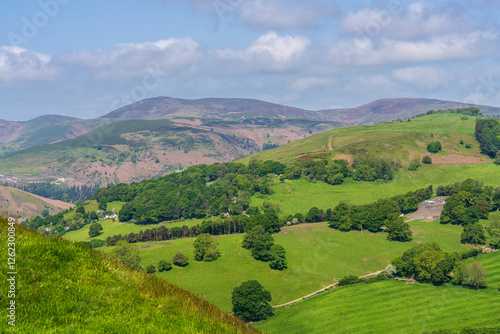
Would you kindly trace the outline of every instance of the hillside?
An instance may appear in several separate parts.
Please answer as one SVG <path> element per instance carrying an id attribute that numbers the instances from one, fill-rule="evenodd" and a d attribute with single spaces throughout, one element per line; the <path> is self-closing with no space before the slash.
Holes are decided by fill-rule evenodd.
<path id="1" fill-rule="evenodd" d="M 35 215 L 41 215 L 44 210 L 48 210 L 49 214 L 53 215 L 70 208 L 75 205 L 60 201 L 44 198 L 40 196 L 34 195 L 24 191 L 10 187 L 0 186 L 0 213 L 7 213 L 18 216 L 21 218 L 28 218 Z"/>
<path id="2" fill-rule="evenodd" d="M 404 165 L 408 164 L 410 160 L 415 159 L 421 160 L 423 156 L 430 155 L 434 163 L 443 164 L 472 163 L 486 163 L 489 159 L 480 153 L 479 146 L 474 137 L 475 117 L 470 116 L 467 120 L 460 120 L 463 115 L 454 113 L 442 113 L 413 118 L 410 122 L 400 121 L 385 122 L 373 125 L 344 128 L 328 131 L 302 139 L 275 149 L 257 153 L 237 160 L 246 163 L 252 159 L 269 160 L 275 160 L 284 163 L 295 162 L 299 157 L 317 153 L 329 153 L 331 158 L 352 160 L 357 153 L 366 153 L 386 158 L 394 159 Z M 427 145 L 438 140 L 442 143 L 442 151 L 435 154 L 428 153 L 426 149 Z M 460 144 L 460 140 L 472 144 L 471 149 Z"/>
<path id="3" fill-rule="evenodd" d="M 252 153 L 259 149 L 257 144 L 240 135 L 230 135 L 219 131 L 175 123 L 168 120 L 128 120 L 104 126 L 77 138 L 52 144 L 33 147 L 0 159 L 0 171 L 9 171 L 14 174 L 35 175 L 71 185 L 94 184 L 105 186 L 110 183 L 128 183 L 162 175 L 190 165 L 202 163 L 208 164 L 231 160 Z M 16 175 L 17 182 L 22 182 L 22 176 Z M 10 175 L 3 175 L 8 181 L 13 179 Z"/>
<path id="4" fill-rule="evenodd" d="M 57 238 L 47 238 L 21 226 L 16 226 L 16 267 L 17 273 L 15 305 L 16 309 L 16 333 L 57 333 L 61 332 L 98 333 L 256 333 L 259 332 L 234 316 L 226 314 L 193 294 L 146 273 L 141 271 L 136 271 L 118 263 L 109 260 L 100 253 L 81 244 L 76 244 Z M 0 217 L 0 234 L 7 236 L 7 221 Z M 1 305 L 7 305 L 10 301 L 5 293 L 0 296 Z M 2 332 L 12 332 L 5 320 L 2 324 Z M 7 252 L 2 252 L 0 259 L 3 263 L 7 263 Z M 7 291 L 7 285 L 3 279 L 2 288 Z M 1 241 L 6 242 L 5 236 Z"/>

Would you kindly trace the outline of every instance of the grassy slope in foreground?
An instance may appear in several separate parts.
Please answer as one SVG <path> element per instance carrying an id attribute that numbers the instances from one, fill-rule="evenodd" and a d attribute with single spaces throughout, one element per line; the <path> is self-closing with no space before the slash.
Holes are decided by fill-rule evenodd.
<path id="1" fill-rule="evenodd" d="M 47 238 L 21 226 L 16 226 L 16 246 L 17 292 L 16 301 L 17 319 L 16 333 L 54 333 L 62 331 L 66 333 L 238 333 L 257 333 L 257 331 L 233 316 L 224 313 L 212 305 L 188 292 L 144 272 L 136 271 L 117 263 L 108 260 L 100 253 L 81 245 L 72 243 L 58 238 Z M 0 232 L 2 236 L 2 244 L 7 245 L 7 222 L 0 217 Z M 0 329 L 1 333 L 12 330 L 4 317 Z M 9 302 L 3 292 L 0 298 L 0 304 L 5 306 Z M 5 250 L 0 257 L 1 263 L 7 263 Z M 8 291 L 6 281 L 2 280 L 1 287 L 3 291 Z"/>
<path id="2" fill-rule="evenodd" d="M 334 290 L 285 308 L 278 309 L 275 316 L 256 325 L 258 328 L 270 334 L 277 333 L 323 333 L 327 334 L 338 333 L 419 333 L 442 328 L 459 329 L 465 327 L 480 327 L 497 326 L 500 322 L 500 314 L 495 306 L 500 304 L 500 293 L 496 290 L 477 291 L 460 287 L 450 286 L 434 286 L 430 284 L 407 284 L 401 281 L 392 280 L 369 284 L 363 284 Z"/>
<path id="3" fill-rule="evenodd" d="M 140 249 L 141 266 L 145 267 L 151 264 L 157 265 L 161 259 L 171 262 L 176 252 L 182 252 L 190 258 L 190 264 L 184 268 L 175 267 L 170 272 L 156 273 L 159 277 L 188 289 L 204 298 L 225 311 L 231 311 L 231 291 L 246 280 L 257 279 L 271 294 L 273 299 L 271 304 L 276 305 L 294 300 L 333 283 L 348 274 L 362 275 L 384 269 L 391 259 L 401 255 L 408 248 L 420 242 L 436 242 L 446 251 L 463 251 L 468 247 L 460 244 L 461 227 L 449 225 L 442 225 L 436 222 L 411 221 L 412 232 L 418 233 L 412 242 L 404 243 L 387 241 L 385 233 L 357 232 L 359 231 L 342 232 L 328 228 L 325 223 L 305 224 L 285 228 L 282 233 L 273 235 L 276 243 L 281 245 L 286 249 L 289 268 L 283 271 L 271 270 L 268 263 L 253 259 L 250 251 L 241 247 L 243 235 L 226 235 L 217 237 L 220 244 L 221 257 L 212 262 L 193 262 L 193 247 L 194 237 L 154 243 L 140 243 L 135 245 Z M 110 251 L 112 247 L 105 247 L 104 252 Z"/>

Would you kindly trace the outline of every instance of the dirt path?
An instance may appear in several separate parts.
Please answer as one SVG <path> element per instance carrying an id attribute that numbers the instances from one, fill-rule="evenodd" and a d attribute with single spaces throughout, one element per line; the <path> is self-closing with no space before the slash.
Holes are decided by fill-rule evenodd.
<path id="1" fill-rule="evenodd" d="M 272 306 L 275 308 L 281 307 L 285 306 L 290 305 L 297 302 L 307 298 L 315 295 L 321 292 L 331 288 L 336 288 L 337 284 L 338 283 L 334 283 L 307 295 L 292 301 L 283 304 Z M 374 276 L 379 274 L 385 270 L 381 270 L 376 272 L 375 272 L 365 275 L 359 277 L 362 278 L 370 276 Z"/>

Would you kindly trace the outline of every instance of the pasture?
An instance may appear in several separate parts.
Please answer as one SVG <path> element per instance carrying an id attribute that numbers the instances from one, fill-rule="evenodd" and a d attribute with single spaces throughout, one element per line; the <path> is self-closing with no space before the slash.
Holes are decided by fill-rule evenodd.
<path id="1" fill-rule="evenodd" d="M 500 322 L 500 314 L 494 305 L 500 305 L 500 292 L 491 290 L 477 291 L 465 288 L 447 285 L 443 286 L 436 286 L 429 284 L 407 284 L 403 281 L 390 280 L 380 282 L 339 288 L 289 306 L 277 309 L 275 316 L 256 324 L 257 328 L 270 334 L 317 333 L 420 333 L 444 328 L 457 329 L 468 327 L 497 326 Z"/>
<path id="2" fill-rule="evenodd" d="M 273 235 L 276 243 L 282 245 L 287 252 L 288 268 L 282 271 L 270 270 L 268 263 L 255 260 L 251 257 L 251 252 L 241 247 L 243 234 L 218 236 L 221 257 L 212 262 L 193 262 L 193 238 L 178 239 L 153 243 L 140 243 L 136 244 L 140 252 L 142 268 L 152 264 L 157 265 L 161 259 L 171 262 L 176 252 L 182 252 L 190 258 L 190 264 L 184 268 L 174 267 L 170 272 L 156 273 L 159 277 L 192 291 L 227 312 L 231 311 L 231 291 L 246 280 L 257 279 L 272 295 L 272 304 L 276 305 L 296 299 L 329 285 L 346 275 L 363 275 L 383 269 L 394 258 L 401 255 L 406 249 L 418 243 L 428 241 L 436 242 L 446 251 L 461 251 L 467 248 L 459 243 L 460 227 L 440 224 L 436 222 L 411 221 L 412 230 L 418 234 L 412 242 L 404 243 L 387 241 L 385 232 L 374 234 L 366 231 L 362 233 L 357 231 L 342 232 L 328 228 L 325 223 L 303 224 L 284 228 L 281 233 Z M 109 252 L 113 247 L 104 247 L 103 252 Z"/>

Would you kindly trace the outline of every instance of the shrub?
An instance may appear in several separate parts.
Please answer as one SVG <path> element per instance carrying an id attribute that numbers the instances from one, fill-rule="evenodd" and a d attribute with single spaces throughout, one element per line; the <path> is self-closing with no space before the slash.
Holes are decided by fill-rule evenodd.
<path id="1" fill-rule="evenodd" d="M 470 148 L 472 148 L 472 145 L 469 143 L 465 143 L 465 147 L 469 149 Z"/>
<path id="2" fill-rule="evenodd" d="M 464 140 L 462 140 L 464 139 L 460 140 L 459 144 L 460 142 L 460 145 L 464 145 Z"/>
<path id="3" fill-rule="evenodd" d="M 338 282 L 337 286 L 343 286 L 356 284 L 361 282 L 362 280 L 357 276 L 353 275 L 349 275 L 344 277 Z"/>
<path id="4" fill-rule="evenodd" d="M 178 266 L 183 267 L 187 265 L 188 265 L 188 257 L 183 254 L 180 252 L 178 252 L 173 258 L 173 264 L 177 265 Z"/>
<path id="5" fill-rule="evenodd" d="M 394 265 L 388 264 L 390 265 L 387 265 L 384 271 L 387 277 L 390 278 L 394 277 L 396 275 L 397 271 L 396 267 L 392 266 Z"/>
<path id="6" fill-rule="evenodd" d="M 427 164 L 432 164 L 432 160 L 430 156 L 424 156 L 422 159 L 422 163 Z"/>
<path id="7" fill-rule="evenodd" d="M 486 271 L 480 262 L 474 262 L 467 264 L 463 262 L 458 262 L 454 268 L 453 273 L 453 278 L 452 283 L 460 285 L 470 286 L 476 288 L 483 288 L 487 286 Z"/>
<path id="8" fill-rule="evenodd" d="M 164 271 L 168 271 L 172 269 L 172 264 L 164 260 L 160 260 L 159 264 L 158 265 L 158 271 L 162 272 Z"/>
<path id="9" fill-rule="evenodd" d="M 148 265 L 146 268 L 146 272 L 152 274 L 156 272 L 155 266 L 153 265 Z"/>

